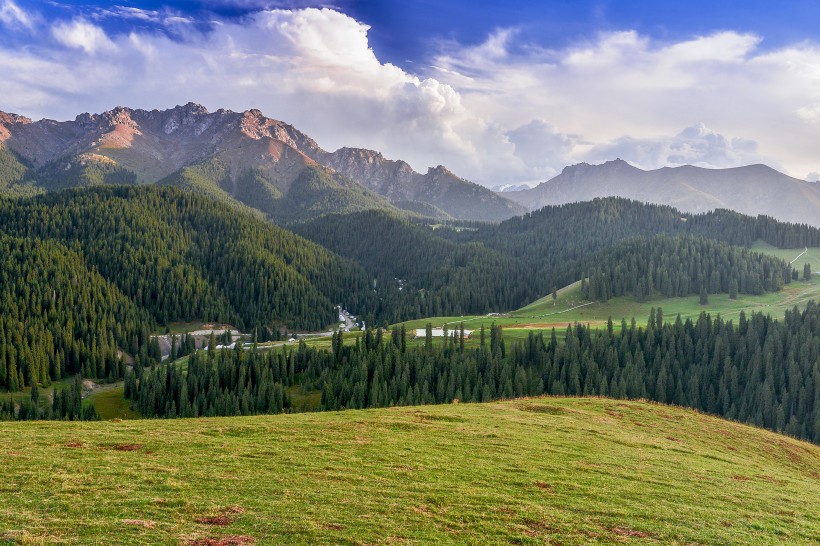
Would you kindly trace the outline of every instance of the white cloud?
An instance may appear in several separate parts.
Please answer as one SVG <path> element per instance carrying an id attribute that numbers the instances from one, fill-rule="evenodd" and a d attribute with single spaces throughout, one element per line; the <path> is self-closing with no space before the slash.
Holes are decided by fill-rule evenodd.
<path id="1" fill-rule="evenodd" d="M 148 22 L 158 23 L 162 21 L 159 11 L 153 10 L 147 10 L 130 6 L 115 6 L 109 9 L 104 9 L 97 12 L 97 16 L 107 16 L 128 19 L 133 19 Z"/>
<path id="2" fill-rule="evenodd" d="M 55 39 L 62 44 L 71 48 L 80 49 L 89 55 L 101 50 L 111 50 L 115 49 L 114 43 L 108 37 L 103 29 L 80 18 L 75 19 L 70 22 L 61 22 L 53 26 L 52 33 Z"/>
<path id="3" fill-rule="evenodd" d="M 759 50 L 760 36 L 731 32 L 722 32 L 674 43 L 659 43 L 632 31 L 602 33 L 595 38 L 560 49 L 523 48 L 524 53 L 512 54 L 523 49 L 507 46 L 507 55 L 486 56 L 479 53 L 485 46 L 446 49 L 433 61 L 435 77 L 462 92 L 464 106 L 491 119 L 504 120 L 511 127 L 525 125 L 533 119 L 546 119 L 562 133 L 580 135 L 591 144 L 577 143 L 569 157 L 579 160 L 591 159 L 603 152 L 629 149 L 647 165 L 691 159 L 707 166 L 727 166 L 777 157 L 781 166 L 796 174 L 817 168 L 812 150 L 820 134 L 820 47 L 808 42 L 766 52 Z M 699 121 L 710 127 L 719 127 L 723 137 L 702 135 L 696 140 L 656 135 L 673 135 Z M 757 142 L 757 150 L 749 150 L 747 140 Z M 498 44 L 498 34 L 488 39 L 487 44 Z"/>
<path id="4" fill-rule="evenodd" d="M 559 132 L 556 127 L 543 120 L 537 119 L 527 124 L 505 133 L 507 137 L 514 147 L 513 153 L 515 157 L 522 161 L 526 169 L 532 174 L 531 179 L 547 179 L 557 174 L 560 167 L 572 161 L 571 156 L 573 150 L 579 143 L 579 138 Z"/>
<path id="5" fill-rule="evenodd" d="M 675 136 L 648 138 L 621 137 L 610 142 L 596 146 L 585 154 L 585 160 L 593 162 L 603 162 L 617 157 L 643 169 L 655 169 L 667 166 L 677 166 L 689 164 L 709 168 L 726 168 L 755 163 L 764 161 L 758 153 L 758 145 L 755 141 L 739 138 L 729 138 L 706 127 L 702 122 L 685 129 Z M 780 167 L 774 158 L 765 161 L 769 165 L 776 168 Z"/>
<path id="6" fill-rule="evenodd" d="M 0 23 L 11 29 L 16 29 L 23 28 L 29 30 L 33 30 L 35 23 L 36 16 L 32 15 L 21 8 L 11 0 L 4 0 L 0 5 Z"/>
<path id="7" fill-rule="evenodd" d="M 618 156 L 644 168 L 691 163 L 715 168 L 763 161 L 801 173 L 817 170 L 815 144 L 820 136 L 820 49 L 810 42 L 760 53 L 760 36 L 724 32 L 673 43 L 658 43 L 633 31 L 608 33 L 552 51 L 521 42 L 517 31 L 502 28 L 476 47 L 447 43 L 425 72 L 414 74 L 378 59 L 368 42 L 368 26 L 332 9 L 283 9 L 256 12 L 241 19 L 216 19 L 206 33 L 173 13 L 122 11 L 117 14 L 165 25 L 170 33 L 142 30 L 111 36 L 86 19 L 53 22 L 53 43 L 31 48 L 0 49 L 0 108 L 38 117 L 70 118 L 82 111 L 101 111 L 120 105 L 153 109 L 196 101 L 209 107 L 242 110 L 255 107 L 308 133 L 327 149 L 354 145 L 382 151 L 387 157 L 405 159 L 418 170 L 443 163 L 461 176 L 490 185 L 548 178 L 571 162 L 608 160 Z"/>

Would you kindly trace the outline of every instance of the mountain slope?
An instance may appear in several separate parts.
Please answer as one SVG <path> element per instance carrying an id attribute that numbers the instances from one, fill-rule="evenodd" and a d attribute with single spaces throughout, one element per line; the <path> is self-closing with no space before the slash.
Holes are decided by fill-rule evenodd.
<path id="1" fill-rule="evenodd" d="M 647 403 L 603 399 L 543 398 L 500 402 L 256 417 L 80 423 L 7 423 L 0 430 L 0 459 L 7 481 L 18 487 L 0 489 L 1 505 L 15 508 L 0 511 L 3 538 L 12 542 L 154 544 L 236 544 L 325 544 L 386 542 L 511 544 L 618 542 L 681 544 L 812 544 L 820 532 L 816 499 L 820 497 L 820 448 L 804 442 L 680 408 Z"/>
<path id="2" fill-rule="evenodd" d="M 137 355 L 140 346 L 148 342 L 148 333 L 152 323 L 149 314 L 124 295 L 115 285 L 86 264 L 79 254 L 57 241 L 10 237 L 0 233 L 0 299 L 3 309 L 0 319 L 0 389 L 16 391 L 33 381 L 45 386 L 62 377 L 82 372 L 87 376 L 121 378 L 125 370 L 119 366 L 118 348 Z"/>
<path id="3" fill-rule="evenodd" d="M 413 201 L 433 205 L 456 219 L 500 221 L 525 212 L 524 208 L 482 186 L 460 178 L 442 166 L 431 168 L 423 175 L 414 171 L 406 162 L 388 160 L 379 153 L 364 149 L 342 148 L 330 154 L 319 152 L 314 157 L 320 162 L 357 181 L 394 202 Z"/>
<path id="4" fill-rule="evenodd" d="M 149 186 L 136 188 L 106 187 L 56 193 L 25 200 L 0 199 L 0 231 L 7 235 L 63 244 L 79 253 L 88 267 L 98 272 L 160 324 L 176 321 L 204 320 L 231 323 L 243 328 L 284 326 L 300 329 L 320 329 L 336 320 L 334 305 L 344 296 L 354 307 L 360 299 L 369 297 L 369 279 L 363 270 L 290 232 L 215 200 L 176 189 Z"/>
<path id="5" fill-rule="evenodd" d="M 376 194 L 397 202 L 417 202 L 443 210 L 444 214 L 457 218 L 499 221 L 526 210 L 487 189 L 457 177 L 442 167 L 432 169 L 425 175 L 416 174 L 405 162 L 386 160 L 376 152 L 343 148 L 333 153 L 322 150 L 315 141 L 288 124 L 264 117 L 257 109 L 239 113 L 221 109 L 210 114 L 203 106 L 190 103 L 163 111 L 147 111 L 118 107 L 102 114 L 80 114 L 74 121 L 32 120 L 0 111 L 0 150 L 8 150 L 30 165 L 27 176 L 47 190 L 98 184 L 173 183 L 194 189 L 183 180 L 187 175 L 184 171 L 217 161 L 221 167 L 220 180 L 213 180 L 228 196 L 254 207 L 261 203 L 274 220 L 282 222 L 329 212 L 347 212 L 374 208 L 393 209 L 390 203 Z M 6 177 L 12 182 L 21 182 L 17 167 L 4 169 L 5 158 L 0 157 L 0 185 Z M 315 173 L 307 176 L 309 184 L 292 187 L 309 169 Z M 411 210 L 426 210 L 418 205 L 411 205 Z M 317 176 L 324 180 L 316 185 Z"/>
<path id="6" fill-rule="evenodd" d="M 531 189 L 502 193 L 507 197 L 533 210 L 548 205 L 556 205 L 589 200 L 597 197 L 618 196 L 645 202 L 669 205 L 685 212 L 698 213 L 720 208 L 732 210 L 750 215 L 768 215 L 783 221 L 820 226 L 820 184 L 807 182 L 790 177 L 764 165 L 753 165 L 729 169 L 707 169 L 691 166 L 646 171 L 636 168 L 621 160 L 617 160 L 598 165 L 580 164 L 565 168 L 560 175 Z"/>

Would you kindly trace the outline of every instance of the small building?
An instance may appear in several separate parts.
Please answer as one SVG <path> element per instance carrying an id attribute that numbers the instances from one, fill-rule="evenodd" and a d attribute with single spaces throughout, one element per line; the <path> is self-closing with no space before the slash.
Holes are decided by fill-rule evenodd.
<path id="1" fill-rule="evenodd" d="M 432 328 L 432 337 L 444 337 L 444 333 L 443 328 Z M 415 334 L 417 338 L 422 338 L 426 337 L 426 328 L 416 329 Z M 448 330 L 448 336 L 453 336 L 458 337 L 458 333 L 460 332 L 460 328 L 453 328 Z M 466 330 L 465 328 L 464 333 L 465 339 L 470 338 L 473 330 Z"/>

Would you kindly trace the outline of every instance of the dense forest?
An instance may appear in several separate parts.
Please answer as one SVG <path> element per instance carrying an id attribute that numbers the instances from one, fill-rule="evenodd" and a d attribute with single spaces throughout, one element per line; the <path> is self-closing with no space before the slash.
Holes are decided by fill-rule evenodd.
<path id="1" fill-rule="evenodd" d="M 740 315 L 737 323 L 703 314 L 697 319 L 666 321 L 661 310 L 653 309 L 645 327 L 623 322 L 617 331 L 611 321 L 607 329 L 597 330 L 578 324 L 567 328 L 564 342 L 559 343 L 554 329 L 551 335 L 531 333 L 526 341 L 506 344 L 501 327 L 473 333 L 480 339 L 478 347 L 466 348 L 459 334 L 437 342 L 427 336 L 424 346 L 407 347 L 405 332 L 398 329 L 383 337 L 381 331 L 368 331 L 352 345 L 342 343 L 342 333 L 334 336 L 332 350 L 319 350 L 306 346 L 278 351 L 242 350 L 200 351 L 192 355 L 187 373 L 172 365 L 128 376 L 128 394 L 143 413 L 150 416 L 248 415 L 288 410 L 287 386 L 322 390 L 321 408 L 327 410 L 488 400 L 537 395 L 595 395 L 634 399 L 643 398 L 685 406 L 820 442 L 820 305 L 811 301 L 804 310 L 787 311 L 781 321 L 762 314 Z"/>
<path id="2" fill-rule="evenodd" d="M 458 315 L 495 310 L 516 308 L 522 302 L 530 302 L 534 293 L 526 279 L 527 270 L 521 261 L 511 261 L 501 254 L 478 243 L 457 243 L 441 238 L 432 230 L 386 211 L 368 211 L 349 215 L 332 215 L 293 227 L 296 232 L 362 265 L 375 278 L 379 296 L 378 307 L 370 312 L 381 321 L 390 323 L 427 316 Z"/>
<path id="3" fill-rule="evenodd" d="M 380 297 L 373 315 L 390 323 L 427 316 L 451 316 L 517 309 L 600 268 L 608 268 L 613 245 L 641 237 L 649 239 L 658 234 L 698 237 L 744 247 L 759 239 L 779 247 L 820 246 L 820 229 L 802 225 L 786 224 L 767 217 L 752 218 L 725 210 L 699 215 L 683 214 L 670 207 L 644 204 L 620 198 L 610 198 L 547 208 L 494 225 L 474 223 L 454 228 L 436 225 L 434 230 L 422 223 L 384 211 L 370 211 L 347 215 L 330 215 L 294 226 L 296 232 L 363 266 L 376 278 Z M 686 293 L 700 293 L 697 267 L 710 264 L 713 258 L 697 252 L 715 252 L 718 247 L 698 245 L 686 266 L 689 283 Z M 674 289 L 665 289 L 678 275 L 665 267 L 663 275 L 652 278 L 652 289 L 664 294 L 684 293 L 676 279 Z M 773 260 L 729 250 L 721 245 L 722 259 L 740 259 L 746 265 L 764 262 L 767 273 L 773 266 Z M 758 293 L 780 288 L 776 281 L 765 283 L 761 275 L 762 290 L 742 283 L 739 269 L 736 273 L 739 293 Z M 707 292 L 729 292 L 729 282 L 713 282 L 710 268 Z M 724 278 L 735 268 L 727 262 L 719 267 Z M 644 254 L 646 246 L 634 245 L 620 248 Z M 785 270 L 774 276 L 785 279 Z M 654 263 L 655 275 L 661 262 Z M 634 293 L 631 287 L 621 293 Z"/>
<path id="4" fill-rule="evenodd" d="M 683 297 L 693 294 L 727 293 L 734 298 L 738 293 L 758 295 L 779 290 L 785 283 L 790 283 L 795 272 L 787 263 L 776 258 L 700 237 L 659 235 L 651 238 L 640 238 L 623 242 L 597 256 L 598 265 L 582 277 L 582 289 L 587 299 L 605 301 L 613 297 L 631 294 L 637 301 L 643 301 L 655 292 L 667 297 Z"/>
<path id="5" fill-rule="evenodd" d="M 189 339 L 173 344 L 176 355 L 190 353 L 188 369 L 158 365 L 159 350 L 148 334 L 159 325 L 177 321 L 217 321 L 257 332 L 260 341 L 282 328 L 317 330 L 335 322 L 337 302 L 374 325 L 432 315 L 457 315 L 515 308 L 581 277 L 587 297 L 711 294 L 719 292 L 756 294 L 779 289 L 798 274 L 783 262 L 737 247 L 761 238 L 776 245 L 819 244 L 817 229 L 726 213 L 686 216 L 674 210 L 614 198 L 548 209 L 494 226 L 431 227 L 394 213 L 375 211 L 323 218 L 298 226 L 299 233 L 329 247 L 332 251 L 224 202 L 171 187 L 119 186 L 73 190 L 21 199 L 0 199 L 0 304 L 0 389 L 13 391 L 32 386 L 30 402 L 0 402 L 0 418 L 94 419 L 94 413 L 83 409 L 75 384 L 56 393 L 50 405 L 37 404 L 38 388 L 71 376 L 116 379 L 127 375 L 126 393 L 145 416 L 243 415 L 294 410 L 289 392 L 321 392 L 323 409 L 484 400 L 547 393 L 642 397 L 689 406 L 814 440 L 820 438 L 818 427 L 818 305 L 788 313 L 782 322 L 756 315 L 733 324 L 705 316 L 696 321 L 668 323 L 656 312 L 645 329 L 623 324 L 620 330 L 592 331 L 579 325 L 568 329 L 565 343 L 535 334 L 526 342 L 506 344 L 498 327 L 482 333 L 479 349 L 453 339 L 408 350 L 405 332 L 367 331 L 354 346 L 345 346 L 337 334 L 331 352 L 300 347 L 268 352 L 248 350 L 196 352 Z M 136 357 L 134 372 L 127 374 L 122 351 Z"/>
<path id="6" fill-rule="evenodd" d="M 81 373 L 86 377 L 119 379 L 124 371 L 120 366 L 119 347 L 136 356 L 147 350 L 151 321 L 148 313 L 138 307 L 115 286 L 85 264 L 79 254 L 54 241 L 41 241 L 0 235 L 0 305 L 4 311 L 0 315 L 0 388 L 13 391 L 38 383 L 45 386 L 58 379 Z"/>
<path id="7" fill-rule="evenodd" d="M 231 323 L 241 328 L 284 325 L 292 328 L 319 329 L 336 320 L 333 304 L 350 294 L 354 294 L 351 305 L 357 305 L 356 296 L 369 297 L 369 280 L 362 269 L 283 229 L 211 199 L 174 189 L 149 186 L 137 188 L 105 187 L 81 191 L 72 190 L 21 200 L 0 199 L 0 223 L 5 234 L 40 240 L 52 240 L 66 245 L 82 257 L 87 267 L 95 269 L 159 323 L 184 320 L 217 321 Z"/>
<path id="8" fill-rule="evenodd" d="M 261 340 L 281 328 L 317 330 L 337 321 L 334 305 L 343 300 L 356 310 L 375 299 L 370 280 L 361 268 L 279 227 L 213 200 L 171 188 L 145 187 L 105 187 L 49 194 L 25 199 L 0 199 L 0 299 L 4 308 L 0 320 L 0 389 L 16 390 L 34 383 L 43 384 L 81 372 L 85 377 L 116 377 L 118 348 L 147 362 L 149 333 L 160 323 L 201 320 L 229 323 L 243 329 L 257 329 Z"/>

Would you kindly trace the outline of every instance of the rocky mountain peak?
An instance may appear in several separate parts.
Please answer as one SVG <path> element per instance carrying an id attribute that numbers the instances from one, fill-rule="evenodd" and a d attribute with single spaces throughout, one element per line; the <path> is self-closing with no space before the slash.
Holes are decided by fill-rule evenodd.
<path id="1" fill-rule="evenodd" d="M 0 111 L 0 124 L 6 125 L 7 124 L 29 124 L 33 122 L 30 118 L 23 116 L 17 114 Z"/>
<path id="2" fill-rule="evenodd" d="M 11 126 L 17 124 L 31 124 L 32 120 L 26 117 L 11 113 L 8 113 L 0 111 L 0 144 L 11 138 L 11 134 L 7 126 Z"/>
<path id="3" fill-rule="evenodd" d="M 437 166 L 428 168 L 427 174 L 431 177 L 436 178 L 444 176 L 451 177 L 461 180 L 461 178 L 456 175 L 446 167 L 442 165 Z"/>
<path id="4" fill-rule="evenodd" d="M 195 127 L 194 131 L 196 135 L 200 134 L 211 125 L 207 120 L 208 110 L 203 106 L 196 103 L 190 102 L 181 106 L 179 105 L 171 109 L 164 112 L 165 120 L 163 124 L 163 130 L 166 135 L 170 135 L 183 127 Z"/>
<path id="5" fill-rule="evenodd" d="M 334 155 L 352 160 L 362 161 L 368 164 L 374 164 L 386 161 L 381 152 L 360 148 L 342 147 L 336 151 Z"/>

